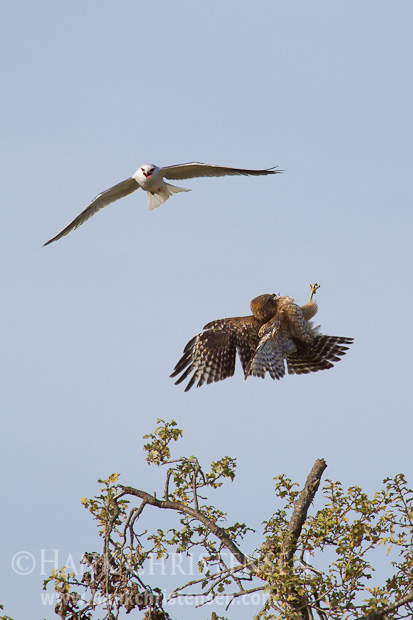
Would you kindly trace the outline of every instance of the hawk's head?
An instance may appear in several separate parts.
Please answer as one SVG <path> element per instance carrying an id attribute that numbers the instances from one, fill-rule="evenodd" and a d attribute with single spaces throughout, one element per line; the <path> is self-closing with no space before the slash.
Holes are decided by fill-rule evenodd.
<path id="1" fill-rule="evenodd" d="M 279 297 L 274 294 L 263 294 L 253 299 L 250 304 L 252 312 L 255 318 L 264 323 L 268 322 L 269 320 L 273 318 L 277 311 Z"/>

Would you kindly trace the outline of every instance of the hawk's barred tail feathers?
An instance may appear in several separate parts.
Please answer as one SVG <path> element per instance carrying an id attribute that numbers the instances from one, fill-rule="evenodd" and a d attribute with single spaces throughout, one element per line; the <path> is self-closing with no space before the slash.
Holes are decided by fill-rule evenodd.
<path id="1" fill-rule="evenodd" d="M 267 371 L 273 379 L 281 379 L 285 374 L 284 358 L 281 347 L 275 347 L 273 343 L 270 340 L 271 334 L 267 334 L 261 341 L 256 353 L 246 367 L 244 375 L 245 380 L 250 376 L 255 376 L 264 379 Z"/>
<path id="2" fill-rule="evenodd" d="M 245 370 L 244 377 L 246 379 L 250 376 L 256 376 L 264 379 L 266 372 L 269 372 L 271 378 L 279 380 L 285 376 L 285 368 L 284 361 L 290 353 L 294 352 L 296 348 L 291 338 L 286 338 L 282 331 L 281 323 L 278 319 L 272 322 L 271 330 L 267 334 L 262 337 L 256 350 Z"/>

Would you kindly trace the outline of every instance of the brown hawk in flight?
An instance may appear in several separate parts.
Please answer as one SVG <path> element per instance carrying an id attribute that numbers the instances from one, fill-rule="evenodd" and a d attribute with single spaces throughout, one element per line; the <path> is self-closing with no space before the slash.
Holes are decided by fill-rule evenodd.
<path id="1" fill-rule="evenodd" d="M 309 301 L 303 306 L 298 306 L 290 296 L 283 297 L 272 294 L 260 295 L 251 301 L 252 316 L 238 317 L 215 320 L 205 325 L 204 331 L 190 340 L 184 350 L 183 355 L 176 365 L 171 377 L 181 374 L 175 384 L 179 384 L 193 373 L 185 389 L 187 392 L 197 381 L 197 387 L 233 376 L 235 369 L 236 353 L 238 352 L 246 379 L 250 375 L 264 378 L 267 371 L 273 379 L 281 379 L 285 374 L 285 360 L 289 374 L 304 374 L 330 368 L 345 354 L 353 338 L 330 336 L 319 333 L 319 328 L 313 326 L 310 320 L 317 312 L 318 306 L 313 297 L 319 285 L 310 285 L 311 293 Z"/>

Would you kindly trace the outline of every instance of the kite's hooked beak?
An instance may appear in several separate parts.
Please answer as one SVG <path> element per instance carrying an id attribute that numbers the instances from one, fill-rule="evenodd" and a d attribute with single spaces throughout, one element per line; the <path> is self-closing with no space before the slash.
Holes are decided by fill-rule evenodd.
<path id="1" fill-rule="evenodd" d="M 146 178 L 148 178 L 152 176 L 153 172 L 153 170 L 151 171 L 145 172 L 143 173 Z"/>

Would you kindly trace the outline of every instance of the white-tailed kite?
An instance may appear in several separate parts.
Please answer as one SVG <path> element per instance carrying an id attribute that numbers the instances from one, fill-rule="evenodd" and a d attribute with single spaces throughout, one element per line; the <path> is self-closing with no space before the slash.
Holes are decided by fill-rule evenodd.
<path id="1" fill-rule="evenodd" d="M 191 190 L 182 188 L 166 183 L 163 179 L 172 179 L 179 180 L 197 177 L 213 177 L 233 175 L 256 175 L 256 176 L 281 173 L 281 171 L 274 168 L 259 170 L 254 170 L 226 167 L 195 162 L 158 168 L 155 164 L 144 164 L 135 172 L 133 176 L 119 183 L 97 195 L 87 207 L 67 226 L 58 234 L 44 244 L 45 246 L 61 238 L 80 226 L 96 213 L 104 207 L 140 188 L 146 191 L 148 196 L 148 208 L 151 210 L 159 206 L 167 200 L 172 194 Z"/>

